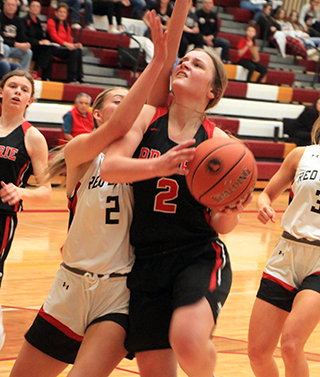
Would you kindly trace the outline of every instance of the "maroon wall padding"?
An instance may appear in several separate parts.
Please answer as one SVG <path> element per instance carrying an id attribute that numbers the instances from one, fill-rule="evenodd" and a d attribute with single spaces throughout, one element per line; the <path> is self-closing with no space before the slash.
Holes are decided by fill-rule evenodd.
<path id="1" fill-rule="evenodd" d="M 268 70 L 267 76 L 266 79 L 266 83 L 271 84 L 275 84 L 280 85 L 285 84 L 291 86 L 293 85 L 295 77 L 295 74 L 292 72 L 281 71 L 275 70 Z"/>
<path id="2" fill-rule="evenodd" d="M 274 174 L 278 171 L 282 163 L 280 162 L 271 162 L 257 161 L 258 175 L 258 180 L 270 180 Z"/>
<path id="3" fill-rule="evenodd" d="M 314 90 L 302 89 L 295 88 L 294 90 L 293 88 L 292 102 L 307 103 L 313 104 L 320 96 L 320 95 L 319 91 Z"/>
<path id="4" fill-rule="evenodd" d="M 59 140 L 61 137 L 61 126 L 56 125 L 58 126 L 55 128 L 37 127 L 38 130 L 42 133 L 46 140 L 48 145 L 48 148 L 51 149 L 58 146 L 59 144 Z"/>
<path id="5" fill-rule="evenodd" d="M 208 116 L 208 119 L 214 123 L 220 128 L 224 131 L 227 131 L 234 135 L 237 135 L 238 133 L 240 122 L 239 120 L 235 119 L 226 118 L 217 116 Z"/>
<path id="6" fill-rule="evenodd" d="M 112 67 L 117 67 L 118 61 L 118 52 L 115 50 L 103 49 L 102 51 L 102 55 L 100 58 L 100 64 L 105 66 Z"/>
<path id="7" fill-rule="evenodd" d="M 253 155 L 257 158 L 283 159 L 284 155 L 285 148 L 285 144 L 281 142 L 264 141 L 254 140 L 243 140 L 244 144 L 252 151 Z"/>
<path id="8" fill-rule="evenodd" d="M 234 8 L 240 7 L 240 1 L 242 0 L 214 0 L 214 4 L 217 5 L 219 5 L 223 7 L 236 7 Z"/>
<path id="9" fill-rule="evenodd" d="M 63 94 L 62 97 L 62 101 L 70 102 L 74 102 L 74 101 L 76 97 L 79 93 L 85 93 L 89 95 L 92 99 L 92 103 L 94 101 L 98 94 L 102 92 L 104 90 L 103 88 L 86 85 L 81 85 L 81 86 L 73 84 L 64 84 Z"/>
<path id="10" fill-rule="evenodd" d="M 246 82 L 236 81 L 229 81 L 226 89 L 224 93 L 224 97 L 239 98 L 244 99 L 246 98 L 247 90 L 247 84 Z"/>
<path id="11" fill-rule="evenodd" d="M 130 39 L 131 38 L 124 34 L 115 34 L 109 33 L 105 31 L 95 31 L 84 29 L 83 28 L 80 42 L 85 46 L 90 46 L 103 48 L 116 49 L 118 45 L 125 47 L 129 47 Z M 78 40 L 78 35 L 80 31 L 79 29 L 72 29 L 72 33 L 74 40 Z"/>

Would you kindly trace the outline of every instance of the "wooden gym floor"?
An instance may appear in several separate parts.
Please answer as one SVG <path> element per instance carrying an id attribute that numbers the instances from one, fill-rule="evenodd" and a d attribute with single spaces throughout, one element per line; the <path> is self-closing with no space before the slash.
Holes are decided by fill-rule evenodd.
<path id="1" fill-rule="evenodd" d="M 6 342 L 0 353 L 0 377 L 8 376 L 21 346 L 25 332 L 31 324 L 39 308 L 44 301 L 54 278 L 57 269 L 61 261 L 60 248 L 64 241 L 66 235 L 68 214 L 66 208 L 66 200 L 63 188 L 53 188 L 53 202 L 45 207 L 29 206 L 25 205 L 25 211 L 19 214 L 19 223 L 11 251 L 5 266 L 5 274 L 2 287 L 0 291 L 0 302 L 3 306 L 4 324 L 6 335 Z M 227 244 L 231 259 L 233 271 L 233 283 L 230 295 L 220 315 L 213 340 L 218 350 L 218 361 L 215 373 L 216 377 L 253 377 L 247 355 L 247 331 L 251 310 L 263 268 L 281 233 L 279 223 L 281 215 L 285 209 L 289 193 L 284 193 L 273 206 L 278 212 L 277 222 L 273 224 L 262 225 L 256 218 L 255 200 L 260 191 L 254 192 L 254 199 L 241 216 L 240 223 L 233 232 L 220 238 Z M 320 376 L 320 326 L 318 326 L 310 338 L 305 349 L 309 363 L 312 376 Z M 127 377 L 139 375 L 135 360 L 123 360 L 112 374 L 111 377 Z M 280 375 L 284 377 L 284 370 L 278 349 L 275 357 L 280 368 Z M 179 377 L 186 375 L 179 369 Z M 67 376 L 68 368 L 61 376 Z"/>

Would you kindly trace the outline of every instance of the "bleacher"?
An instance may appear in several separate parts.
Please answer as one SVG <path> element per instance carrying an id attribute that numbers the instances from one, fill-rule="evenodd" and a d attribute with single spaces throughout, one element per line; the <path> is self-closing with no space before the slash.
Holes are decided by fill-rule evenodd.
<path id="1" fill-rule="evenodd" d="M 224 97 L 216 107 L 208 112 L 208 117 L 224 130 L 243 140 L 253 152 L 258 164 L 258 187 L 262 187 L 278 169 L 283 159 L 296 145 L 289 143 L 288 137 L 284 132 L 283 118 L 296 118 L 303 110 L 305 105 L 310 105 L 320 96 L 314 84 L 315 80 L 314 72 L 318 65 L 313 61 L 298 60 L 293 57 L 281 58 L 276 48 L 264 47 L 261 56 L 262 63 L 268 66 L 268 73 L 261 84 L 254 83 L 258 75 L 254 75 L 251 83 L 246 82 L 246 69 L 235 64 L 225 64 L 229 81 Z M 76 96 L 80 91 L 88 93 L 93 98 L 104 89 L 113 86 L 129 86 L 132 79 L 132 70 L 123 70 L 118 68 L 118 45 L 129 47 L 130 39 L 127 35 L 107 33 L 106 19 L 99 17 L 95 20 L 98 31 L 82 30 L 81 42 L 84 46 L 84 85 L 65 84 L 61 82 L 36 82 L 36 96 L 39 100 L 27 109 L 26 118 L 39 128 L 46 138 L 50 148 L 56 144 L 60 136 L 62 117 L 71 107 Z M 239 8 L 240 0 L 221 0 L 219 8 L 219 17 L 221 21 L 220 36 L 229 40 L 231 44 L 230 61 L 235 63 L 237 42 L 242 38 L 246 23 L 252 18 L 252 13 Z M 144 30 L 143 21 L 124 18 L 123 23 L 128 31 L 142 34 Z M 65 66 L 60 63 L 55 63 L 53 74 L 55 80 L 61 81 L 65 79 Z M 50 14 L 53 10 L 45 9 L 43 15 Z M 73 30 L 74 38 L 78 37 L 79 30 Z M 261 38 L 257 43 L 262 46 Z M 218 0 L 214 2 L 218 6 Z"/>

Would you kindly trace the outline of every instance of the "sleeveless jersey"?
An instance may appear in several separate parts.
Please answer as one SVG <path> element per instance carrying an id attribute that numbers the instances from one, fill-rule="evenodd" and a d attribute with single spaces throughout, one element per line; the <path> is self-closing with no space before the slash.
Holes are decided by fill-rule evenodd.
<path id="1" fill-rule="evenodd" d="M 128 184 L 113 184 L 105 182 L 100 179 L 100 166 L 105 155 L 101 154 L 94 159 L 86 173 L 77 186 L 73 195 L 69 200 L 69 209 L 71 222 L 65 243 L 62 249 L 63 260 L 68 266 L 99 274 L 109 274 L 113 272 L 128 273 L 133 263 L 133 249 L 129 242 L 129 230 L 132 219 L 132 208 L 133 202 L 132 187 Z"/>
<path id="2" fill-rule="evenodd" d="M 0 137 L 0 162 L 1 180 L 8 184 L 8 183 L 12 183 L 18 187 L 24 187 L 32 173 L 32 168 L 30 156 L 28 154 L 25 144 L 25 136 L 26 132 L 32 125 L 26 121 L 21 124 L 21 125 L 14 129 L 11 133 L 4 137 Z M 7 203 L 3 203 L 0 198 L 0 212 L 6 214 L 11 214 L 22 209 L 22 200 L 14 205 L 10 205 Z"/>
<path id="3" fill-rule="evenodd" d="M 133 219 L 131 230 L 131 242 L 136 248 L 136 255 L 153 254 L 192 247 L 191 244 L 217 239 L 217 235 L 210 225 L 210 217 L 207 209 L 194 199 L 189 190 L 184 175 L 173 175 L 169 177 L 159 177 L 133 183 L 135 201 Z M 134 154 L 134 158 L 156 158 L 165 153 L 176 145 L 168 136 L 168 108 L 158 108 L 154 117 L 140 144 Z M 205 140 L 212 137 L 215 125 L 205 119 L 194 137 L 196 141 L 196 146 Z"/>
<path id="4" fill-rule="evenodd" d="M 311 241 L 316 240 L 320 240 L 320 145 L 312 145 L 311 146 L 307 146 L 299 162 L 295 177 L 291 187 L 291 202 L 283 215 L 281 221 L 281 227 L 293 236 L 299 239 L 302 238 L 306 238 Z"/>

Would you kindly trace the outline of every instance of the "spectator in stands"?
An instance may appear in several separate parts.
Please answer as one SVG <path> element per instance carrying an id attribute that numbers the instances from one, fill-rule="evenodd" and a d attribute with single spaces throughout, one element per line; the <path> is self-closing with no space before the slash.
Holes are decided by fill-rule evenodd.
<path id="1" fill-rule="evenodd" d="M 253 19 L 253 20 L 257 22 L 260 16 L 263 9 L 263 5 L 268 2 L 263 0 L 254 2 L 249 0 L 241 0 L 240 4 L 240 8 L 243 9 L 251 11 L 254 14 Z"/>
<path id="2" fill-rule="evenodd" d="M 78 0 L 65 0 L 65 3 L 69 5 L 69 7 L 72 7 L 72 9 L 71 28 L 78 29 L 82 28 L 81 27 L 80 22 L 80 13 L 81 7 L 85 6 L 84 7 L 84 10 L 85 28 L 91 30 L 96 30 L 94 26 L 93 25 L 93 7 L 92 0 L 84 0 L 86 1 Z"/>
<path id="3" fill-rule="evenodd" d="M 218 19 L 216 14 L 213 10 L 214 5 L 213 0 L 203 0 L 202 5 L 202 9 L 198 9 L 196 12 L 199 22 L 199 28 L 204 40 L 205 45 L 216 48 L 221 47 L 222 49 L 221 58 L 224 63 L 227 63 L 229 59 L 230 42 L 223 38 L 218 37 L 217 35 L 219 31 Z"/>
<path id="4" fill-rule="evenodd" d="M 306 27 L 302 29 L 306 31 L 311 37 L 320 37 L 320 32 L 315 29 L 314 30 L 313 23 L 313 18 L 314 17 L 306 15 L 305 21 Z"/>
<path id="5" fill-rule="evenodd" d="M 93 0 L 93 14 L 99 16 L 107 16 L 108 20 L 109 26 L 108 32 L 112 33 L 119 32 L 123 31 L 122 20 L 122 14 L 123 6 L 130 6 L 130 0 L 119 0 L 115 1 L 109 0 Z M 113 24 L 113 17 L 115 15 L 117 24 L 117 28 L 116 30 Z"/>
<path id="6" fill-rule="evenodd" d="M 0 80 L 1 80 L 3 76 L 11 71 L 22 67 L 21 66 L 19 63 L 13 62 L 8 62 L 6 58 L 5 60 L 4 53 L 4 48 L 3 39 L 0 35 Z"/>
<path id="7" fill-rule="evenodd" d="M 296 10 L 292 10 L 289 16 L 288 21 L 288 25 L 287 29 L 289 33 L 292 32 L 298 38 L 302 41 L 304 45 L 307 49 L 307 53 L 309 58 L 312 57 L 318 58 L 319 57 L 319 53 L 316 48 L 320 46 L 320 35 L 319 33 L 319 37 L 313 37 L 308 34 L 310 33 L 305 32 L 300 24 L 299 25 L 298 18 L 298 13 Z"/>
<path id="8" fill-rule="evenodd" d="M 33 55 L 33 59 L 35 63 L 33 69 L 34 70 L 33 75 L 34 78 L 39 78 L 37 72 L 40 67 L 42 71 L 41 76 L 42 80 L 51 80 L 52 62 L 53 58 L 52 53 L 52 48 L 51 43 L 46 37 L 39 18 L 38 17 L 41 11 L 41 4 L 40 0 L 31 0 L 29 6 L 29 12 L 22 20 L 27 40 L 30 44 L 32 49 Z"/>
<path id="9" fill-rule="evenodd" d="M 260 73 L 257 79 L 257 82 L 260 83 L 267 73 L 267 67 L 259 63 L 260 58 L 256 41 L 256 30 L 254 26 L 248 24 L 246 31 L 246 37 L 240 40 L 237 45 L 238 53 L 237 64 L 242 66 L 248 70 L 247 78 L 247 82 L 250 82 L 254 71 L 256 71 Z"/>
<path id="10" fill-rule="evenodd" d="M 320 0 L 310 0 L 310 3 L 303 6 L 302 7 L 299 14 L 299 22 L 302 27 L 303 27 L 304 31 L 307 31 L 308 27 L 306 24 L 306 17 L 308 16 L 312 17 L 312 27 L 319 32 L 320 32 L 320 9 L 319 4 L 320 6 Z"/>
<path id="11" fill-rule="evenodd" d="M 51 41 L 60 45 L 62 47 L 53 47 L 53 56 L 67 61 L 67 82 L 82 82 L 83 78 L 82 57 L 82 43 L 73 43 L 71 36 L 71 30 L 70 26 L 67 22 L 68 11 L 69 7 L 66 3 L 59 3 L 55 13 L 56 18 L 47 20 L 47 32 Z"/>
<path id="12" fill-rule="evenodd" d="M 24 32 L 24 28 L 21 20 L 16 14 L 18 7 L 18 0 L 4 0 L 3 8 L 3 12 L 0 13 L 0 33 L 4 41 L 4 54 L 5 58 L 14 58 L 18 59 L 23 69 L 29 70 L 30 65 L 32 57 L 32 52 L 30 43 L 27 40 L 26 36 Z"/>
<path id="13" fill-rule="evenodd" d="M 189 11 L 186 20 L 180 44 L 178 55 L 179 57 L 183 57 L 186 53 L 188 49 L 188 44 L 193 44 L 195 48 L 203 48 L 204 42 L 203 37 L 200 31 L 198 23 L 198 18 L 196 14 L 192 8 L 193 6 L 192 1 L 189 6 Z"/>
<path id="14" fill-rule="evenodd" d="M 147 0 L 129 0 L 131 5 L 133 9 L 132 12 L 131 17 L 135 19 L 140 19 L 142 20 L 146 10 L 148 6 L 148 3 L 145 1 Z M 151 5 L 151 0 L 150 3 Z"/>
<path id="15" fill-rule="evenodd" d="M 157 14 L 158 17 L 160 18 L 163 29 L 163 31 L 167 30 L 170 20 L 173 8 L 173 6 L 171 2 L 171 0 L 156 0 L 151 6 L 150 10 L 155 10 Z M 149 29 L 150 27 L 149 23 L 148 18 L 145 13 L 143 17 L 143 21 L 145 22 L 148 27 L 148 29 L 145 35 L 149 37 L 150 33 Z"/>
<path id="16" fill-rule="evenodd" d="M 284 127 L 284 132 L 290 136 L 290 142 L 294 143 L 298 146 L 306 146 L 311 144 L 311 134 L 312 128 L 315 122 L 318 118 L 320 114 L 320 98 L 318 98 L 311 107 L 306 107 L 298 117 L 297 119 L 293 119 L 285 118 L 283 119 Z"/>
<path id="17" fill-rule="evenodd" d="M 91 97 L 85 93 L 81 93 L 77 95 L 75 101 L 75 105 L 73 109 L 65 114 L 63 118 L 63 136 L 65 141 L 67 142 L 73 139 L 77 135 L 85 133 L 89 133 L 93 130 L 94 126 L 93 117 L 91 111 L 88 110 L 91 104 Z"/>

